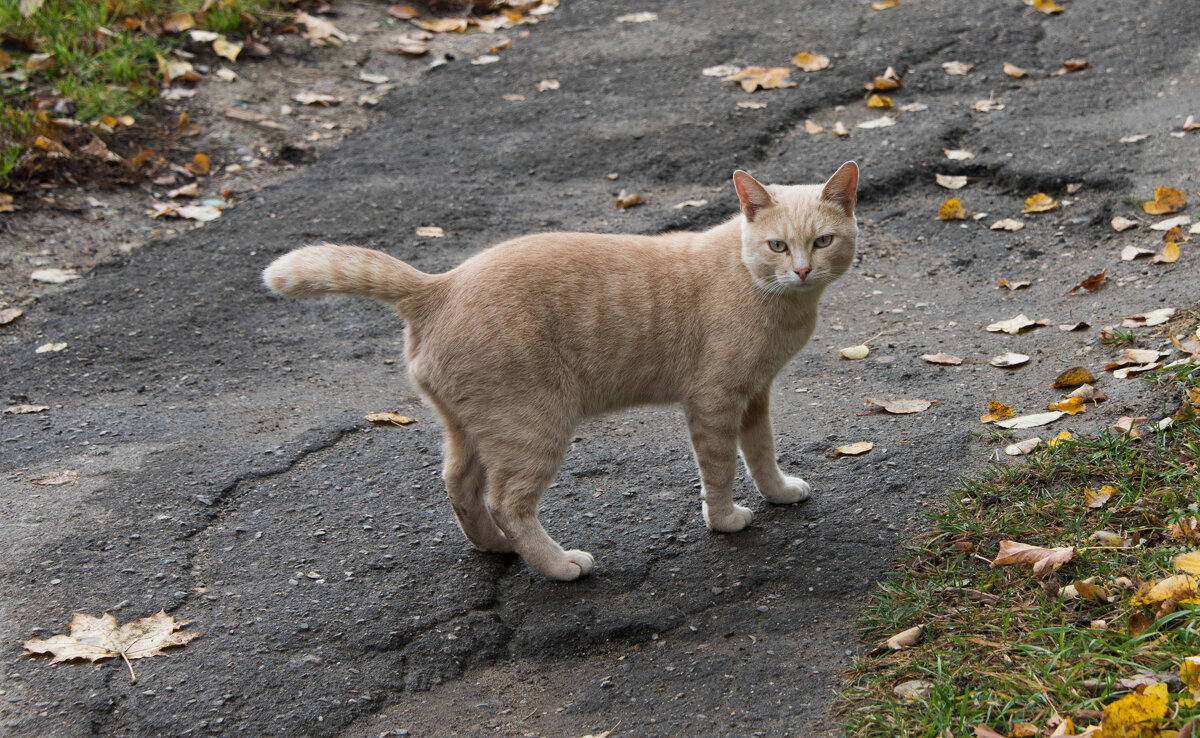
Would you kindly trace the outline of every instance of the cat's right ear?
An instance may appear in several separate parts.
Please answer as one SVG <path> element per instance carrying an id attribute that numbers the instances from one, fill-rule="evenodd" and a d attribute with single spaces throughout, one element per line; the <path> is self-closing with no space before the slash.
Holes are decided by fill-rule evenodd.
<path id="1" fill-rule="evenodd" d="M 760 211 L 771 205 L 775 202 L 765 187 L 745 171 L 739 170 L 734 172 L 733 177 L 734 184 L 739 198 L 741 210 L 747 220 L 752 222 Z"/>

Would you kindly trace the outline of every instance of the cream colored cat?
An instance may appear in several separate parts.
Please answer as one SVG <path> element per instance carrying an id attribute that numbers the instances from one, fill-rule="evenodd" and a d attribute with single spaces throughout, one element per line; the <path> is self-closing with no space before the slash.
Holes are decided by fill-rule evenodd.
<path id="1" fill-rule="evenodd" d="M 528 564 L 552 579 L 572 580 L 591 571 L 594 557 L 582 550 L 563 550 L 538 522 L 538 501 L 559 468 L 575 427 L 583 418 L 644 403 L 682 403 L 702 480 L 703 517 L 711 531 L 738 532 L 751 521 L 751 510 L 732 501 L 738 449 L 758 489 L 769 502 L 785 504 L 807 499 L 810 485 L 779 470 L 769 414 L 770 389 L 777 373 L 807 342 L 817 321 L 817 303 L 825 287 L 850 268 L 855 252 L 857 165 L 848 161 L 822 186 L 764 186 L 743 171 L 733 173 L 742 214 L 709 230 L 653 236 L 551 233 L 522 237 L 485 250 L 445 274 L 426 274 L 382 252 L 347 246 L 308 246 L 280 257 L 264 271 L 264 282 L 278 294 L 307 297 L 339 293 L 367 296 L 392 305 L 406 321 L 406 356 L 412 382 L 445 423 L 445 483 L 459 523 L 470 542 L 483 551 L 518 552 Z"/>

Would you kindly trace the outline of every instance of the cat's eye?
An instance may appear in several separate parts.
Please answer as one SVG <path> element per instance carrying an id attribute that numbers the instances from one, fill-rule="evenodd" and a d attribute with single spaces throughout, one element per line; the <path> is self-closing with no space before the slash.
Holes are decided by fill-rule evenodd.
<path id="1" fill-rule="evenodd" d="M 817 238 L 813 242 L 813 248 L 822 248 L 828 246 L 832 243 L 833 238 L 833 234 L 827 234 Z"/>
<path id="2" fill-rule="evenodd" d="M 782 253 L 787 251 L 788 247 L 786 242 L 782 240 L 770 240 L 767 242 L 770 250 L 777 253 Z"/>

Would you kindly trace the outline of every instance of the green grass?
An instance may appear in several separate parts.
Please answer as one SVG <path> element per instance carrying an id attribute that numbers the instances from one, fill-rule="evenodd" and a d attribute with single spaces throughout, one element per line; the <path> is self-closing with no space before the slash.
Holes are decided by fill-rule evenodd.
<path id="1" fill-rule="evenodd" d="M 1172 538 L 1168 527 L 1180 519 L 1197 516 L 1200 503 L 1200 424 L 1186 399 L 1174 425 L 1162 432 L 1145 429 L 1138 440 L 1110 434 L 1072 440 L 1030 455 L 1024 463 L 995 465 L 988 473 L 952 492 L 948 509 L 932 517 L 933 531 L 906 551 L 901 563 L 868 605 L 861 623 L 866 641 L 875 643 L 916 624 L 926 625 L 925 636 L 915 648 L 861 657 L 849 672 L 840 700 L 840 713 L 852 736 L 965 736 L 981 722 L 1004 734 L 1022 720 L 1043 728 L 1054 713 L 1075 717 L 1076 727 L 1101 722 L 1096 715 L 1122 691 L 1115 682 L 1144 670 L 1178 672 L 1183 657 L 1200 654 L 1200 622 L 1189 604 L 1155 619 L 1156 607 L 1131 605 L 1133 593 L 1116 582 L 1121 576 L 1137 584 L 1173 575 L 1173 557 L 1197 547 L 1200 541 Z M 1074 559 L 1045 580 L 1018 566 L 989 566 L 1002 539 L 1048 547 L 1075 545 Z M 1185 365 L 1158 373 L 1166 393 L 1156 419 L 1181 407 L 1179 397 L 1200 384 L 1200 366 Z M 1076 581 L 1091 577 L 1114 597 L 1110 603 L 1064 598 L 1061 590 Z M 1098 510 L 1085 506 L 1082 488 L 1107 485 L 1115 486 L 1119 493 Z M 915 678 L 933 684 L 925 698 L 910 701 L 892 694 L 895 685 Z M 1139 538 L 1136 547 L 1106 548 L 1089 539 L 1101 529 Z M 1172 687 L 1172 727 L 1177 728 L 1200 711 L 1178 702 L 1178 683 Z M 1144 633 L 1129 627 L 1134 615 L 1154 621 Z M 964 589 L 998 598 L 991 604 L 970 601 Z"/>
<path id="2" fill-rule="evenodd" d="M 138 112 L 159 96 L 162 80 L 155 57 L 168 54 L 182 42 L 182 36 L 153 33 L 155 19 L 177 12 L 198 13 L 205 0 L 48 0 L 29 18 L 23 17 L 15 0 L 0 0 L 0 33 L 22 46 L 6 70 L 0 70 L 0 100 L 5 114 L 0 117 L 0 190 L 19 187 L 14 175 L 30 142 L 31 116 L 41 102 L 65 97 L 75 105 L 71 117 L 86 122 Z M 197 27 L 238 37 L 268 18 L 282 18 L 283 0 L 217 0 L 207 12 L 195 16 Z M 36 53 L 52 55 L 44 68 L 26 71 L 27 59 Z"/>

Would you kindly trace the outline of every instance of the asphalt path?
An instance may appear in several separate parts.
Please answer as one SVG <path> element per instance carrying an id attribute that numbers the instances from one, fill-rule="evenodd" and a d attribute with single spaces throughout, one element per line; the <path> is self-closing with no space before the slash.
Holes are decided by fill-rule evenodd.
<path id="1" fill-rule="evenodd" d="M 488 67 L 452 60 L 384 99 L 385 118 L 291 179 L 240 204 L 209 225 L 93 271 L 0 332 L 4 403 L 50 404 L 50 411 L 0 419 L 1 629 L 5 665 L 0 720 L 10 735 L 585 735 L 814 735 L 837 732 L 831 706 L 839 672 L 860 651 L 853 620 L 900 546 L 963 475 L 978 473 L 998 451 L 977 421 L 989 398 L 1034 413 L 1056 398 L 1051 379 L 1073 363 L 1098 368 L 1112 350 L 1097 340 L 1099 327 L 1136 312 L 1197 301 L 1197 261 L 1188 251 L 1174 266 L 1119 261 L 1122 245 L 1154 246 L 1160 235 L 1144 227 L 1116 235 L 1107 222 L 1163 184 L 1197 197 L 1198 132 L 1175 136 L 1198 100 L 1200 5 L 1189 1 L 1061 2 L 1066 12 L 1048 17 L 1019 2 L 907 1 L 887 12 L 840 2 L 667 2 L 654 23 L 614 23 L 614 17 L 649 8 L 628 2 L 569 0 Z M 541 508 L 554 538 L 597 555 L 594 573 L 572 584 L 546 581 L 514 557 L 474 552 L 457 529 L 440 480 L 439 428 L 405 379 L 399 321 L 382 306 L 350 299 L 280 300 L 265 293 L 257 275 L 272 258 L 304 243 L 331 241 L 380 248 L 427 271 L 443 271 L 485 246 L 519 234 L 556 229 L 650 233 L 715 225 L 737 211 L 729 176 L 737 167 L 779 183 L 818 183 L 851 158 L 862 166 L 860 263 L 829 291 L 816 337 L 779 376 L 773 397 L 782 466 L 813 483 L 813 498 L 798 506 L 765 506 L 743 474 L 738 495 L 757 511 L 753 527 L 734 535 L 710 535 L 700 517 L 697 474 L 678 409 L 648 408 L 586 421 Z M 165 609 L 204 635 L 169 656 L 136 661 L 136 684 L 118 662 L 55 664 L 23 655 L 23 640 L 64 631 L 73 612 L 112 613 L 123 622 Z M 796 88 L 749 93 L 700 71 L 722 63 L 785 67 L 799 50 L 831 56 L 829 70 L 792 74 Z M 1081 433 L 1153 403 L 1148 383 L 1107 379 L 1105 409 L 1060 424 Z M 905 77 L 895 105 L 926 104 L 920 112 L 867 109 L 862 84 L 892 66 Z M 1022 313 L 1060 323 L 1088 320 L 1093 328 L 1068 334 L 1052 326 L 1015 337 L 985 332 L 981 326 Z M 911 417 L 866 413 L 868 397 L 928 398 L 933 408 Z M 945 223 L 933 216 L 951 194 L 985 219 Z M 1022 200 L 1039 190 L 1063 201 L 1054 213 L 1021 216 Z M 362 416 L 387 409 L 420 418 L 408 427 L 373 427 Z M 1007 349 L 1032 355 L 1030 365 L 1007 373 L 985 363 Z M 1107 267 L 1109 284 L 1093 294 L 1065 294 L 1073 284 Z M 863 458 L 831 458 L 832 447 L 864 439 L 877 447 Z M 917 357 L 942 350 L 969 359 L 960 367 L 932 366 Z M 935 185 L 934 173 L 968 175 L 969 185 L 954 194 Z M 868 339 L 873 355 L 852 364 L 835 350 Z M 611 202 L 620 189 L 643 194 L 646 204 L 621 212 Z M 79 473 L 74 484 L 36 484 L 61 469 Z M 1003 217 L 1024 218 L 1022 232 L 988 230 Z M 1028 291 L 996 290 L 997 279 L 1031 279 Z M 1083 71 L 1050 75 L 1073 57 L 1091 62 Z M 1004 75 L 1004 60 L 1031 70 L 1024 80 Z M 414 236 L 417 226 L 443 227 L 441 240 Z M 975 65 L 962 77 L 942 69 L 951 60 Z M 946 148 L 971 149 L 974 160 L 949 161 Z M 856 128 L 886 111 L 894 126 Z M 47 340 L 68 342 L 63 352 L 34 353 Z M 992 98 L 1004 109 L 975 113 L 975 101 Z M 828 132 L 841 120 L 851 133 L 843 139 Z"/>

